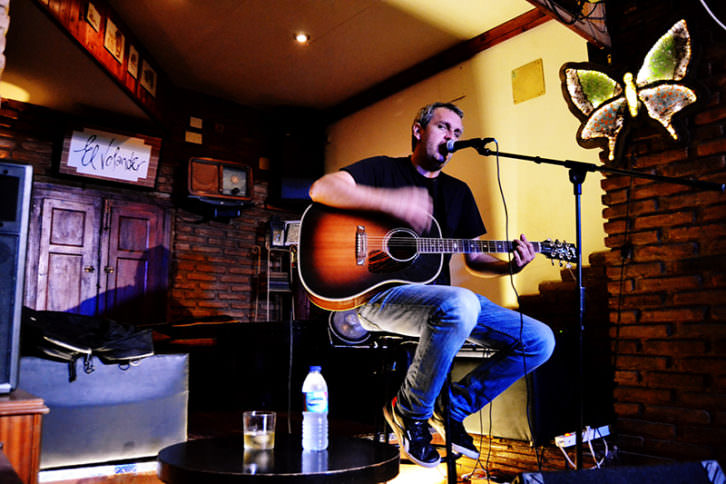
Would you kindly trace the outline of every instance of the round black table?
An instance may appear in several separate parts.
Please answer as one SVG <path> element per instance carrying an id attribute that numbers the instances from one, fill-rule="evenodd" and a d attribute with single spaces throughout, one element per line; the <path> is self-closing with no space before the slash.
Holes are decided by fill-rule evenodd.
<path id="1" fill-rule="evenodd" d="M 242 434 L 187 441 L 164 448 L 158 454 L 158 476 L 164 483 L 177 484 L 260 482 L 281 483 L 296 482 L 368 484 L 390 480 L 399 473 L 399 451 L 397 447 L 364 439 L 331 436 L 327 451 L 303 452 L 300 436 L 277 433 L 274 449 L 266 451 L 244 450 Z"/>

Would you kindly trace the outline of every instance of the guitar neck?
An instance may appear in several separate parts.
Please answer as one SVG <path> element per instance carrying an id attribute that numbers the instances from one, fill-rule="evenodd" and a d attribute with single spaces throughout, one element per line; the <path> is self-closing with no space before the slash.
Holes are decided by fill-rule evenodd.
<path id="1" fill-rule="evenodd" d="M 473 253 L 503 253 L 512 252 L 514 245 L 512 241 L 489 240 L 453 239 L 443 238 L 416 238 L 417 248 L 420 253 L 436 254 Z M 532 242 L 535 252 L 542 252 L 541 244 L 538 242 Z"/>

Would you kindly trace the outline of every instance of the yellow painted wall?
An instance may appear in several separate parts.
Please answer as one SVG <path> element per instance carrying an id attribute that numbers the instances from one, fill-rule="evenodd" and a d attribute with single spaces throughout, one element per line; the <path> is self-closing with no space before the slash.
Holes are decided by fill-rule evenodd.
<path id="1" fill-rule="evenodd" d="M 596 150 L 585 150 L 576 143 L 575 136 L 579 122 L 569 111 L 562 96 L 558 72 L 564 62 L 587 60 L 586 44 L 583 39 L 555 21 L 550 21 L 480 53 L 472 59 L 353 114 L 331 126 L 326 156 L 326 171 L 332 171 L 364 157 L 380 154 L 407 155 L 410 151 L 410 126 L 417 109 L 431 101 L 455 101 L 464 111 L 465 137 L 495 137 L 502 152 L 599 163 Z M 573 242 L 575 237 L 575 205 L 572 186 L 565 168 L 500 157 L 501 180 L 509 216 L 509 234 L 505 232 L 505 212 L 497 184 L 496 158 L 492 156 L 481 157 L 471 148 L 456 153 L 445 171 L 466 181 L 472 188 L 491 239 L 512 239 L 524 232 L 530 240 L 558 239 Z M 589 253 L 605 249 L 600 184 L 601 174 L 587 174 L 583 189 L 583 252 L 585 262 Z M 453 258 L 452 275 L 453 283 L 477 290 L 499 304 L 515 307 L 516 299 L 507 278 L 484 279 L 473 277 L 466 271 L 460 258 Z M 511 77 L 512 70 L 539 58 L 543 60 L 546 94 L 516 105 L 512 98 Z M 540 255 L 526 270 L 513 278 L 519 294 L 535 294 L 541 281 L 559 279 L 559 268 Z"/>

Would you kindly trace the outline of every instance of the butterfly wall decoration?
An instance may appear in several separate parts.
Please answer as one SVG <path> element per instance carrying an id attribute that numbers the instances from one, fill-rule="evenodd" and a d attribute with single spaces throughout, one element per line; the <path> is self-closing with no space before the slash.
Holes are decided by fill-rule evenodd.
<path id="1" fill-rule="evenodd" d="M 685 20 L 680 20 L 658 39 L 646 55 L 642 65 L 635 76 L 626 71 L 621 84 L 601 70 L 588 63 L 567 63 L 562 66 L 560 73 L 564 96 L 571 110 L 582 122 L 577 134 L 578 143 L 585 147 L 601 146 L 608 148 L 608 160 L 613 162 L 623 143 L 619 139 L 630 117 L 634 118 L 645 108 L 647 115 L 664 127 L 675 141 L 680 137 L 672 125 L 672 117 L 698 99 L 694 90 L 681 83 L 687 73 L 692 53 L 690 35 Z"/>

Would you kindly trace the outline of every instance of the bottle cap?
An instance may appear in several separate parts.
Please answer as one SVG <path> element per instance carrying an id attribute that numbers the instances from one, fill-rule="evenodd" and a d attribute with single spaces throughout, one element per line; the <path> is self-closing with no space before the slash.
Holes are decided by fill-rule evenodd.
<path id="1" fill-rule="evenodd" d="M 310 366 L 310 371 L 312 372 L 316 371 L 320 372 L 321 370 L 321 366 Z"/>

